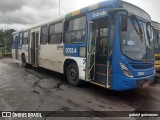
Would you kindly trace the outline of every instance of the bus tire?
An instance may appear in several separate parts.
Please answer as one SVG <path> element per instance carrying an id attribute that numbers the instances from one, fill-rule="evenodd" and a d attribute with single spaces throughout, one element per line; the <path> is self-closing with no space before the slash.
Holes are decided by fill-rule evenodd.
<path id="1" fill-rule="evenodd" d="M 66 77 L 69 83 L 74 86 L 78 86 L 80 84 L 79 73 L 78 67 L 76 63 L 70 63 L 67 68 L 66 75 Z"/>

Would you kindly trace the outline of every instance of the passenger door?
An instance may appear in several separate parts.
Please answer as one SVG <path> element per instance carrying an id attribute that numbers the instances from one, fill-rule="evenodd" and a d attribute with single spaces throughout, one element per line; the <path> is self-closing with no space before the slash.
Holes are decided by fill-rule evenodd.
<path id="1" fill-rule="evenodd" d="M 33 29 L 35 30 L 31 30 L 31 34 L 30 45 L 30 56 L 31 64 L 35 66 L 38 66 L 39 65 L 38 62 L 39 64 L 38 59 L 39 51 L 38 50 L 39 42 L 39 38 L 40 30 L 38 29 Z"/>
<path id="2" fill-rule="evenodd" d="M 110 15 L 105 17 L 93 20 L 94 21 L 89 21 L 88 26 L 88 32 L 87 51 L 87 59 L 86 74 L 87 78 L 86 76 L 87 81 L 90 81 L 97 84 L 102 85 L 105 87 L 110 88 L 111 84 L 112 76 L 112 46 L 113 36 L 114 34 L 112 28 L 112 18 Z"/>
<path id="3" fill-rule="evenodd" d="M 87 81 L 93 80 L 94 79 L 95 71 L 95 57 L 96 43 L 95 39 L 96 37 L 96 26 L 93 21 L 89 21 L 88 24 L 88 38 L 87 47 L 88 45 L 87 50 L 87 60 L 86 73 Z"/>

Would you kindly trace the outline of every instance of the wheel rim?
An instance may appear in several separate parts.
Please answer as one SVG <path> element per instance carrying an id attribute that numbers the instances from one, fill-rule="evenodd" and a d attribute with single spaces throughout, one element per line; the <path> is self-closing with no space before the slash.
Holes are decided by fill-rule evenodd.
<path id="1" fill-rule="evenodd" d="M 77 80 L 77 70 L 75 68 L 71 68 L 70 70 L 69 68 L 68 76 L 70 80 L 75 81 Z"/>

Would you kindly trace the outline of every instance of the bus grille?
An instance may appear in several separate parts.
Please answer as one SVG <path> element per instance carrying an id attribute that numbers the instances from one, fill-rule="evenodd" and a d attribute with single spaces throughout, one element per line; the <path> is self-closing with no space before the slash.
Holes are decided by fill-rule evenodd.
<path id="1" fill-rule="evenodd" d="M 154 64 L 140 64 L 142 65 L 136 64 L 131 64 L 131 67 L 135 69 L 146 69 L 154 67 Z"/>

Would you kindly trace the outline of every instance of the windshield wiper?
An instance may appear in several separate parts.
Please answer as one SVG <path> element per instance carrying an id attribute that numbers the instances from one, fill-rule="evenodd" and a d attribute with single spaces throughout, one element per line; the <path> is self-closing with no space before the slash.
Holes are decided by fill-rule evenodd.
<path id="1" fill-rule="evenodd" d="M 138 20 L 136 16 L 133 15 L 131 16 L 132 20 L 131 18 L 132 24 L 138 35 L 139 35 L 143 34 L 142 29 Z M 134 19 L 135 20 L 139 28 L 139 32 L 137 29 L 134 23 Z"/>
<path id="2" fill-rule="evenodd" d="M 132 18 L 131 17 L 131 21 L 134 28 L 137 34 L 140 35 L 140 34 L 136 27 L 134 23 L 134 19 Z"/>
<path id="3" fill-rule="evenodd" d="M 139 27 L 139 30 L 140 34 L 143 34 L 142 29 L 138 20 L 136 16 L 135 18 L 137 23 Z"/>
<path id="4" fill-rule="evenodd" d="M 146 27 L 147 37 L 149 45 L 149 47 L 151 43 L 150 38 L 151 38 L 148 28 L 150 24 L 149 21 L 147 24 L 146 22 Z"/>

